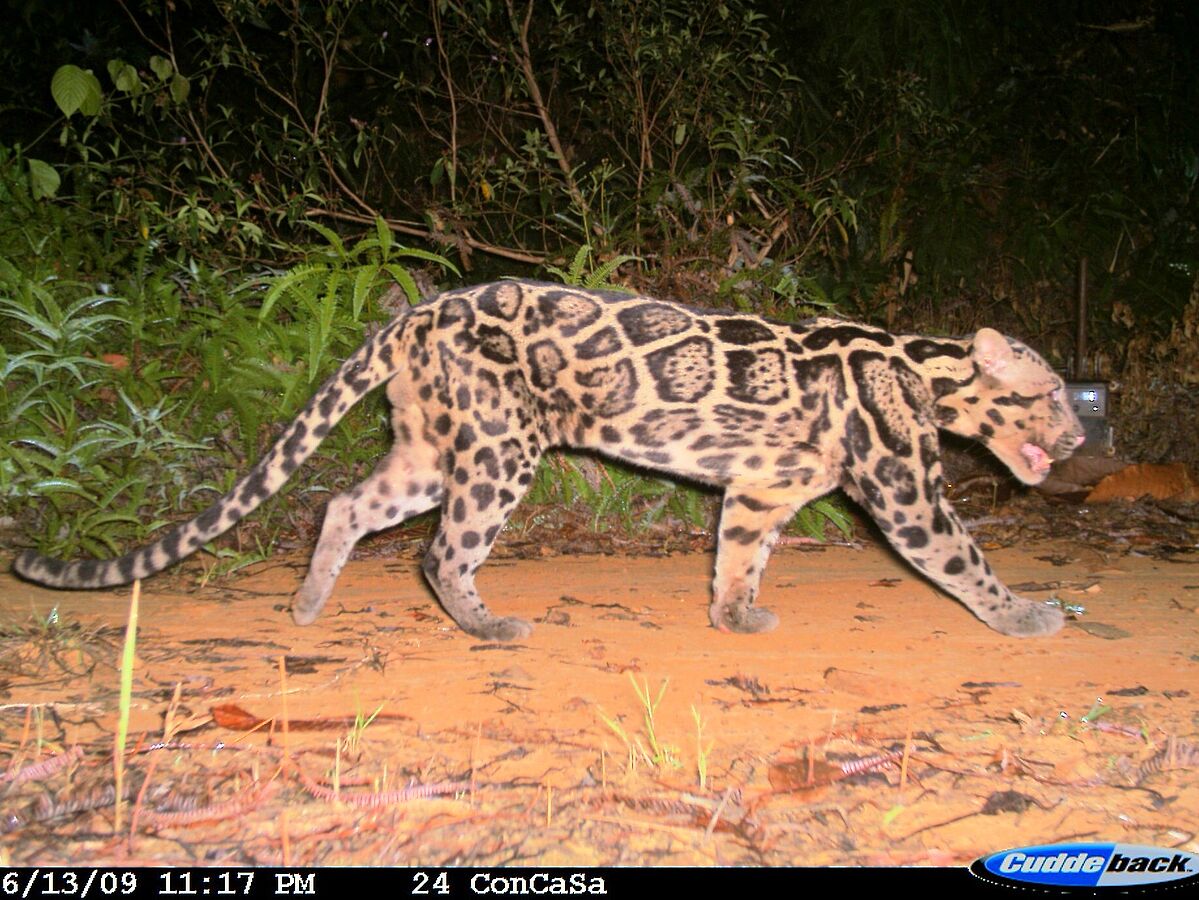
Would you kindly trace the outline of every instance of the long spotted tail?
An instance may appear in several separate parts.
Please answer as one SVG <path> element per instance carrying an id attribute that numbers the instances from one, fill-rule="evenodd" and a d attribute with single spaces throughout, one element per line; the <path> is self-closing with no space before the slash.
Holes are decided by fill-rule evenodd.
<path id="1" fill-rule="evenodd" d="M 26 550 L 13 563 L 15 572 L 25 579 L 51 587 L 75 589 L 104 587 L 129 583 L 161 571 L 218 537 L 280 490 L 292 473 L 307 459 L 346 412 L 366 394 L 392 375 L 399 360 L 398 346 L 408 317 L 402 315 L 384 328 L 344 362 L 323 385 L 265 455 L 223 497 L 194 519 L 175 527 L 153 543 L 112 560 L 87 560 L 64 562 Z"/>

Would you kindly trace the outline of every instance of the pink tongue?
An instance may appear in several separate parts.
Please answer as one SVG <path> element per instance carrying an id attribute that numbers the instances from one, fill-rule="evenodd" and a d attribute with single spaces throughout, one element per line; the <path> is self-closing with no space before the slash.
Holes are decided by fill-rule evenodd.
<path id="1" fill-rule="evenodd" d="M 1025 443 L 1021 448 L 1021 453 L 1028 461 L 1031 469 L 1035 472 L 1041 472 L 1046 471 L 1050 468 L 1051 462 L 1047 453 L 1040 447 L 1031 443 Z"/>

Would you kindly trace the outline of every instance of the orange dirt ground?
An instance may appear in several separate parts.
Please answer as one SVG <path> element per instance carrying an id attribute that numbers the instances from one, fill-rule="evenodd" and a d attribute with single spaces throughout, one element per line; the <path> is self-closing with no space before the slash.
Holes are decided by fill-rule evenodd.
<path id="1" fill-rule="evenodd" d="M 711 554 L 692 553 L 663 558 L 573 557 L 490 561 L 478 579 L 494 611 L 533 619 L 535 634 L 518 645 L 485 645 L 455 629 L 430 597 L 414 559 L 351 561 L 323 618 L 307 629 L 293 626 L 286 608 L 305 567 L 303 559 L 277 558 L 234 578 L 202 586 L 196 566 L 147 581 L 141 594 L 122 825 L 114 832 L 112 747 L 118 714 L 119 663 L 131 592 L 54 593 L 0 575 L 0 745 L 10 755 L 0 819 L 0 851 L 6 864 L 514 865 L 958 865 L 1005 847 L 1075 840 L 1110 840 L 1199 850 L 1199 561 L 1194 554 L 1114 557 L 1075 543 L 1047 543 L 1031 551 L 991 550 L 988 557 L 1001 576 L 1026 594 L 1086 606 L 1085 614 L 1052 638 L 1016 640 L 991 631 L 881 548 L 788 546 L 778 549 L 764 578 L 762 603 L 781 615 L 777 632 L 753 637 L 719 633 L 707 624 Z M 432 785 L 433 796 L 410 796 L 409 785 Z"/>

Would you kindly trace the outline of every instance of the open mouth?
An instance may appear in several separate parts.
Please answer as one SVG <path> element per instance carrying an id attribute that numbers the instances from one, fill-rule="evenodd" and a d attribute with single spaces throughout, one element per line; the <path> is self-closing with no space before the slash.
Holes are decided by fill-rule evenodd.
<path id="1" fill-rule="evenodd" d="M 1020 452 L 1033 472 L 1038 474 L 1047 473 L 1051 466 L 1052 460 L 1048 452 L 1041 447 L 1030 442 L 1026 442 L 1020 447 Z"/>
<path id="2" fill-rule="evenodd" d="M 1037 474 L 1046 474 L 1055 460 L 1063 460 L 1071 456 L 1075 450 L 1085 442 L 1085 437 L 1081 435 L 1065 435 L 1054 446 L 1052 453 L 1039 445 L 1031 442 L 1025 442 L 1020 449 L 1021 456 L 1025 459 L 1031 471 Z"/>

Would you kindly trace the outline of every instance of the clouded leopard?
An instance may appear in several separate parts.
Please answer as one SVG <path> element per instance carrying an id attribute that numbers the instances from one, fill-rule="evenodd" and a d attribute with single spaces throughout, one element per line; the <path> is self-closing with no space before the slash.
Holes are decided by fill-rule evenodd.
<path id="1" fill-rule="evenodd" d="M 1062 627 L 1061 611 L 1014 596 L 995 576 L 944 495 L 937 432 L 941 429 L 980 440 L 1024 483 L 1035 484 L 1083 441 L 1082 427 L 1064 399 L 1062 381 L 1033 350 L 988 328 L 964 339 L 906 336 L 830 318 L 787 324 L 750 315 L 692 308 L 646 297 L 523 281 L 507 281 L 447 292 L 398 315 L 341 365 L 260 461 L 208 510 L 149 545 L 113 560 L 61 562 L 26 551 L 14 563 L 20 576 L 53 587 L 90 588 L 126 583 L 156 573 L 207 544 L 276 493 L 354 403 L 384 381 L 393 412 L 394 448 L 363 484 L 331 499 L 307 577 L 293 600 L 293 620 L 306 625 L 319 616 L 357 539 L 439 506 L 440 526 L 422 566 L 444 609 L 464 631 L 483 639 L 511 641 L 531 632 L 527 621 L 494 616 L 477 593 L 473 577 L 529 484 L 542 454 L 554 445 L 584 448 L 643 467 L 717 486 L 723 494 L 710 621 L 721 630 L 758 633 L 775 627 L 778 618 L 754 602 L 775 537 L 800 506 L 840 487 L 864 507 L 901 556 L 991 627 L 1007 635 L 1047 635 Z"/>

